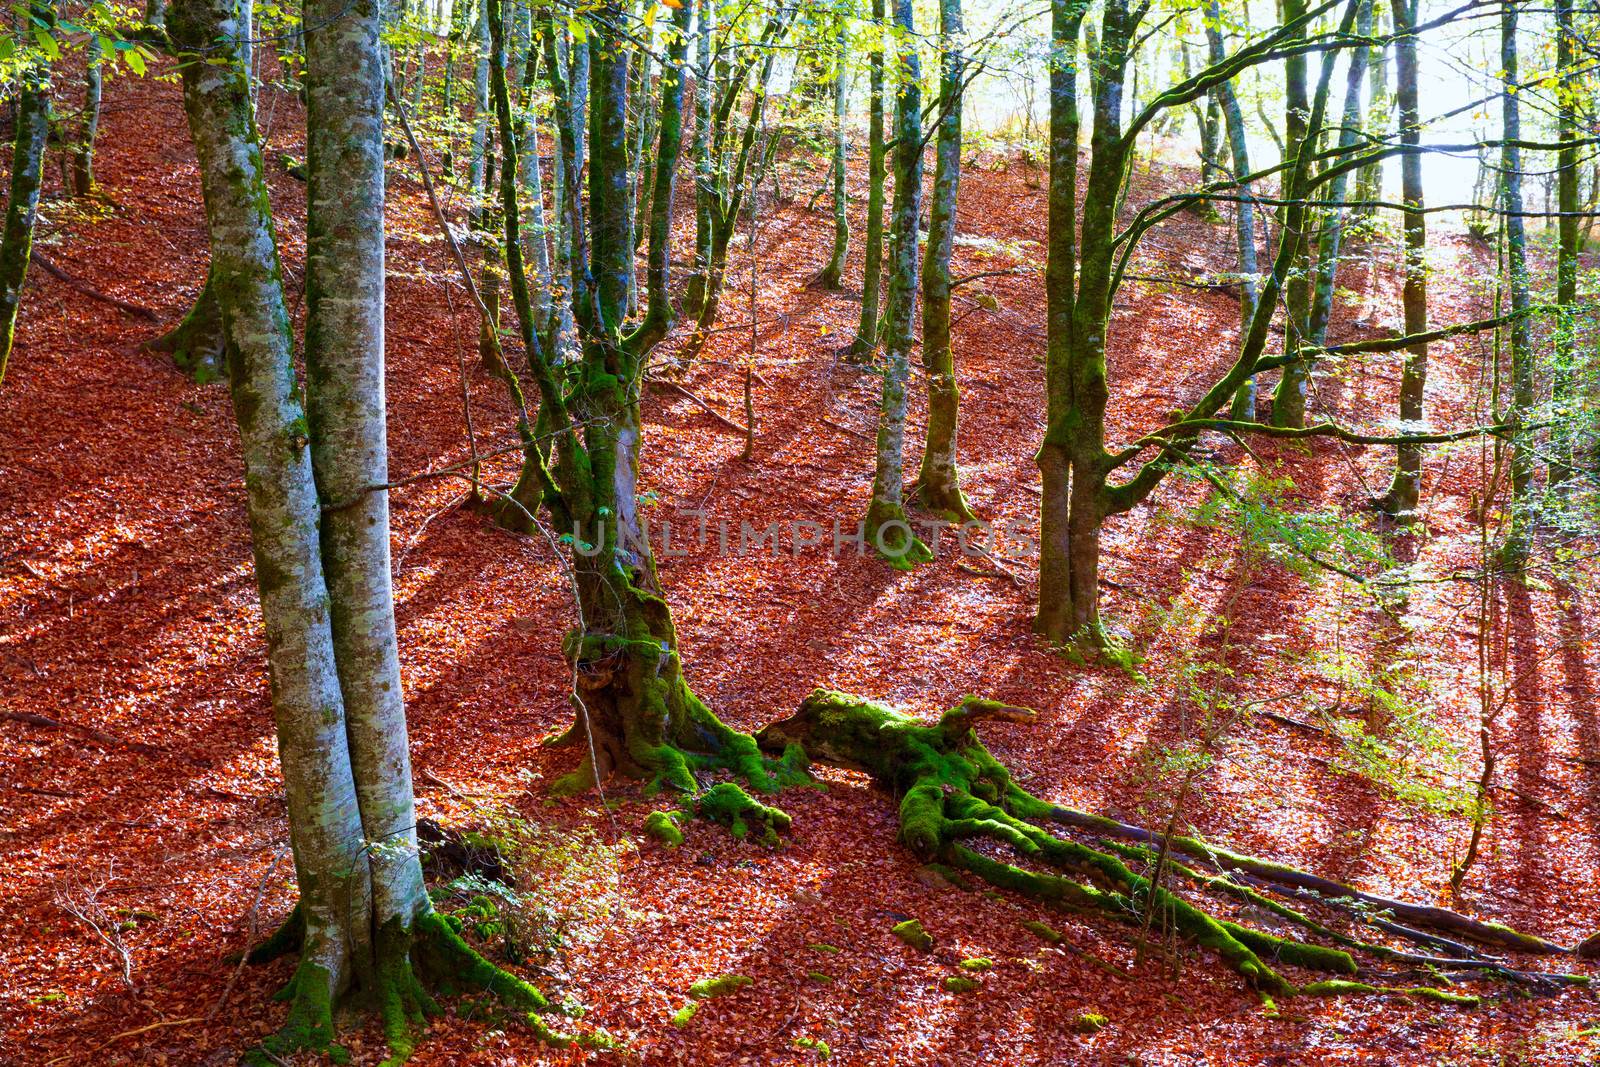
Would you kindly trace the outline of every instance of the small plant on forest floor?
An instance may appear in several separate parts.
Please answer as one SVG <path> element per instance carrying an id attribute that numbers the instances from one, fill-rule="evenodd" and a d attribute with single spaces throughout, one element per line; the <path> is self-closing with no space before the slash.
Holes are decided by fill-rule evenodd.
<path id="1" fill-rule="evenodd" d="M 1418 676 L 1413 662 L 1399 661 L 1370 670 L 1348 655 L 1341 653 L 1319 657 L 1317 664 L 1322 674 L 1339 685 L 1339 705 L 1364 709 L 1363 717 L 1326 716 L 1328 733 L 1344 750 L 1334 761 L 1334 769 L 1363 778 L 1388 790 L 1401 802 L 1430 813 L 1453 816 L 1466 811 L 1472 803 L 1467 753 L 1437 721 L 1418 695 L 1426 691 L 1426 681 Z"/>
<path id="2" fill-rule="evenodd" d="M 554 958 L 572 947 L 596 943 L 616 921 L 629 915 L 621 884 L 621 870 L 627 855 L 638 847 L 628 838 L 611 845 L 588 827 L 557 827 L 532 823 L 515 814 L 493 814 L 486 831 L 470 835 L 473 840 L 489 844 L 502 859 L 509 883 L 469 871 L 433 892 L 442 912 L 460 922 L 463 932 L 497 948 L 500 955 L 513 962 Z"/>

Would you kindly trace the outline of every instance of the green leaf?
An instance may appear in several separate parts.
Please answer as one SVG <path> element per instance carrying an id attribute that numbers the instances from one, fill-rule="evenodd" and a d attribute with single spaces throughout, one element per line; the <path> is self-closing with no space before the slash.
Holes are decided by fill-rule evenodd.
<path id="1" fill-rule="evenodd" d="M 123 53 L 124 62 L 138 75 L 143 76 L 146 72 L 146 64 L 144 58 L 137 48 Z"/>
<path id="2" fill-rule="evenodd" d="M 52 61 L 59 59 L 60 55 L 59 46 L 48 29 L 41 27 L 35 27 L 34 32 L 35 39 L 40 50 Z"/>

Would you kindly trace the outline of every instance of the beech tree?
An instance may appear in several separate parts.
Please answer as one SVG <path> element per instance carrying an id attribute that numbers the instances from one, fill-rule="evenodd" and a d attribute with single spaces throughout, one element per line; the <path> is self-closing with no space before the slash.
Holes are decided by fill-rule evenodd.
<path id="1" fill-rule="evenodd" d="M 410 1026 L 436 1008 L 425 982 L 442 979 L 488 991 L 526 1012 L 546 1006 L 538 991 L 486 962 L 434 913 L 422 888 L 390 585 L 386 482 L 383 386 L 383 74 L 378 46 L 379 8 L 374 3 L 312 0 L 306 7 L 309 169 L 307 323 L 308 406 L 302 408 L 275 233 L 241 46 L 241 17 L 232 0 L 175 0 L 165 15 L 182 76 L 185 106 L 200 168 L 217 294 L 230 362 L 229 382 L 244 456 L 253 552 L 272 681 L 271 693 L 300 897 L 292 917 L 253 957 L 298 950 L 301 959 L 288 986 L 289 1018 L 253 1058 L 265 1063 L 297 1050 L 328 1050 L 334 1043 L 334 1010 L 348 999 L 381 1015 L 387 1040 L 400 1059 L 411 1049 Z"/>

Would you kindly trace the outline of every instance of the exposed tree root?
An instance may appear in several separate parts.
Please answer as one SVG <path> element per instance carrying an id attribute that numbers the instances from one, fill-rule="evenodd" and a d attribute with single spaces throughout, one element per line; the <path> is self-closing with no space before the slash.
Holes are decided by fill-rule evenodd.
<path id="1" fill-rule="evenodd" d="M 1180 935 L 1215 953 L 1266 999 L 1298 993 L 1397 993 L 1462 1004 L 1477 1000 L 1427 987 L 1401 988 L 1341 980 L 1298 986 L 1274 969 L 1281 965 L 1346 976 L 1365 973 L 1355 954 L 1414 965 L 1437 982 L 1440 969 L 1466 970 L 1544 988 L 1587 982 L 1586 977 L 1523 972 L 1441 935 L 1409 930 L 1446 953 L 1441 957 L 1408 953 L 1341 933 L 1268 895 L 1268 891 L 1354 909 L 1354 917 L 1392 933 L 1396 924 L 1376 912 L 1520 953 L 1571 953 L 1547 940 L 1438 908 L 1390 900 L 1286 866 L 1228 852 L 1187 837 L 1166 838 L 1170 869 L 1203 889 L 1230 895 L 1274 914 L 1337 948 L 1268 933 L 1221 918 L 1134 871 L 1125 860 L 1155 860 L 1152 850 L 1111 840 L 1096 848 L 1047 831 L 1042 824 L 1068 825 L 1111 838 L 1161 845 L 1161 834 L 1046 803 L 1020 787 L 975 736 L 973 725 L 987 717 L 1029 722 L 1032 712 L 971 696 L 929 726 L 873 701 L 817 689 L 792 717 L 769 725 L 756 736 L 763 748 L 793 753 L 798 745 L 814 760 L 869 773 L 877 784 L 900 796 L 900 839 L 924 861 L 936 860 L 975 874 L 993 885 L 1063 907 L 1097 911 L 1131 923 L 1158 914 Z M 1197 858 L 1223 873 L 1212 875 L 1169 861 L 1172 851 Z M 1008 847 L 1023 863 L 1008 862 L 992 855 L 995 845 Z"/>
<path id="2" fill-rule="evenodd" d="M 227 375 L 226 346 L 220 305 L 214 291 L 211 277 L 208 271 L 207 279 L 193 306 L 179 323 L 165 333 L 145 343 L 145 348 L 150 351 L 170 354 L 177 369 L 202 382 L 214 380 Z"/>
<path id="3" fill-rule="evenodd" d="M 486 960 L 463 939 L 453 921 L 429 909 L 406 930 L 393 921 L 377 932 L 372 965 L 357 968 L 357 988 L 338 990 L 328 969 L 308 955 L 303 957 L 287 985 L 276 996 L 291 1005 L 283 1026 L 242 1059 L 253 1066 L 281 1063 L 283 1056 L 306 1051 L 325 1054 L 342 1063 L 345 1051 L 336 1044 L 335 1011 L 346 1000 L 378 1015 L 394 1064 L 403 1063 L 412 1054 L 415 1032 L 442 1010 L 434 996 L 485 994 L 500 1008 L 522 1015 L 540 1039 L 561 1048 L 581 1039 L 552 1030 L 539 1016 L 552 1008 L 540 990 Z M 251 963 L 262 963 L 299 949 L 306 933 L 303 912 L 298 904 L 281 928 L 247 954 Z"/>

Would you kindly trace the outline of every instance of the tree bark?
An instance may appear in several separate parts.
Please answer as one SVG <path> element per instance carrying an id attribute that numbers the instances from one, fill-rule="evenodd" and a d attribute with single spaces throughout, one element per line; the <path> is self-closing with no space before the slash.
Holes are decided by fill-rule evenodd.
<path id="1" fill-rule="evenodd" d="M 884 88 L 885 76 L 885 59 L 881 36 L 875 35 L 873 47 L 869 57 L 869 84 L 868 117 L 869 124 L 868 193 L 866 227 L 863 239 L 864 263 L 861 312 L 857 333 L 849 351 L 856 356 L 866 356 L 877 348 L 883 263 L 885 190 L 887 179 Z M 872 0 L 872 15 L 874 26 L 881 29 L 885 16 L 885 0 Z"/>
<path id="2" fill-rule="evenodd" d="M 917 500 L 926 508 L 958 523 L 974 517 L 961 490 L 957 462 L 959 398 L 951 336 L 951 263 L 961 166 L 964 59 L 961 51 L 964 32 L 960 0 L 940 0 L 941 77 L 935 157 L 936 164 L 922 281 L 923 313 L 923 364 L 928 383 L 928 411 L 926 441 L 916 489 Z"/>
<path id="3" fill-rule="evenodd" d="M 1509 566 L 1519 567 L 1528 559 L 1537 509 L 1535 477 L 1536 461 L 1532 431 L 1522 427 L 1532 414 L 1536 402 L 1534 355 L 1527 311 L 1531 301 L 1527 260 L 1522 177 L 1518 31 L 1518 4 L 1509 1 L 1501 7 L 1501 76 L 1504 87 L 1501 98 L 1504 143 L 1501 152 L 1501 174 L 1510 311 L 1517 316 L 1508 329 L 1512 398 L 1505 420 L 1516 427 L 1511 447 L 1511 520 L 1501 559 Z"/>
<path id="4" fill-rule="evenodd" d="M 18 77 L 12 162 L 4 229 L 0 239 L 0 386 L 3 382 L 14 343 L 18 314 L 31 252 L 43 174 L 43 156 L 48 135 L 50 102 L 50 72 L 48 64 L 41 56 L 29 55 Z M 30 9 L 31 17 L 47 25 L 54 25 L 55 11 L 53 0 L 36 0 Z"/>
<path id="5" fill-rule="evenodd" d="M 1240 339 L 1242 345 L 1255 313 L 1258 296 L 1255 215 L 1251 183 L 1238 180 L 1251 173 L 1247 139 L 1248 133 L 1234 87 L 1234 81 L 1230 80 L 1217 86 L 1216 95 L 1222 107 L 1233 175 L 1237 183 L 1239 200 L 1235 205 L 1235 226 L 1240 295 L 1241 324 Z M 1220 0 L 1211 0 L 1205 15 L 1209 62 L 1214 66 L 1223 62 L 1226 56 L 1221 27 Z M 1234 395 L 1231 407 L 1232 417 L 1243 420 L 1256 418 L 1256 379 L 1252 375 Z"/>
<path id="6" fill-rule="evenodd" d="M 1426 250 L 1426 222 L 1421 154 L 1413 152 L 1401 156 L 1402 200 L 1407 209 L 1402 213 L 1405 247 L 1405 276 L 1402 295 L 1405 334 L 1425 332 L 1428 318 Z M 1417 16 L 1417 0 L 1392 0 L 1393 20 L 1397 35 L 1396 56 L 1399 139 L 1402 146 L 1418 146 L 1421 137 L 1417 40 L 1412 32 Z M 1417 445 L 1402 445 L 1397 448 L 1397 466 L 1389 488 L 1379 502 L 1380 509 L 1401 519 L 1414 516 L 1419 505 L 1423 448 Z M 1420 424 L 1423 419 L 1428 359 L 1428 346 L 1423 342 L 1408 349 L 1403 362 L 1399 398 L 1399 415 L 1403 424 Z"/>
<path id="7" fill-rule="evenodd" d="M 833 80 L 833 141 L 831 165 L 832 204 L 834 223 L 834 241 L 830 259 L 819 274 L 818 282 L 824 289 L 835 290 L 840 288 L 848 255 L 850 234 L 848 218 L 847 173 L 847 135 L 846 126 L 849 79 L 848 58 L 848 25 L 843 11 L 835 16 L 835 40 Z"/>
<path id="8" fill-rule="evenodd" d="M 1304 426 L 1310 369 L 1303 357 L 1304 343 L 1307 336 L 1312 267 L 1307 236 L 1303 229 L 1290 233 L 1296 245 L 1295 265 L 1286 284 L 1284 353 L 1287 360 L 1273 398 L 1272 425 L 1285 427 Z M 1303 52 L 1285 58 L 1285 159 L 1314 151 L 1314 145 L 1307 143 L 1307 116 L 1310 110 L 1307 80 L 1307 59 Z M 1282 0 L 1282 17 L 1285 24 L 1305 16 L 1307 0 Z M 1303 28 L 1285 44 L 1292 47 L 1306 38 Z"/>
<path id="9" fill-rule="evenodd" d="M 1557 485 L 1571 476 L 1576 444 L 1586 433 L 1580 396 L 1574 385 L 1580 371 L 1576 343 L 1580 243 L 1578 129 L 1579 86 L 1571 0 L 1555 0 L 1555 23 L 1557 62 L 1557 125 L 1560 148 L 1557 155 L 1557 302 L 1560 308 L 1555 338 L 1555 373 L 1553 399 L 1558 421 L 1549 471 L 1550 484 Z"/>
<path id="10" fill-rule="evenodd" d="M 904 511 L 904 434 L 914 317 L 918 286 L 918 244 L 923 178 L 921 69 L 916 49 L 912 0 L 893 0 L 893 23 L 903 41 L 897 60 L 897 99 L 895 123 L 895 188 L 891 217 L 888 297 L 883 326 L 884 365 L 874 478 L 864 524 L 869 543 L 894 566 L 906 570 L 931 557 L 928 549 L 914 534 Z"/>

